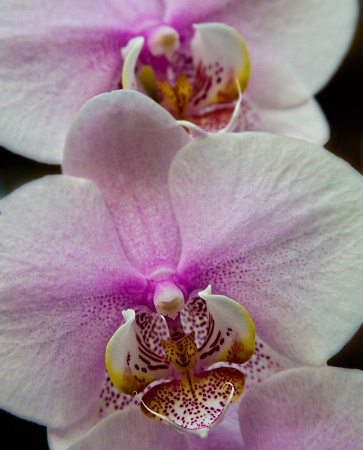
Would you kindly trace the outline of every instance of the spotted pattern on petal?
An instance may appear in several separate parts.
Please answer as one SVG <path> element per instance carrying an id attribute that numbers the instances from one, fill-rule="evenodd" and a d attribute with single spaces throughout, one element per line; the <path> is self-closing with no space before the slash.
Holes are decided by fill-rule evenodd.
<path id="1" fill-rule="evenodd" d="M 104 381 L 101 390 L 99 394 L 99 415 L 102 419 L 113 413 L 119 410 L 123 409 L 132 403 L 136 405 L 140 403 L 138 398 L 123 394 L 116 389 L 112 383 L 110 378 L 106 371 Z"/>
<path id="2" fill-rule="evenodd" d="M 183 379 L 157 385 L 149 390 L 143 397 L 142 400 L 149 409 L 168 418 L 176 424 L 188 430 L 193 430 L 211 427 L 222 415 L 227 404 L 232 391 L 230 385 L 225 383 L 232 383 L 234 390 L 233 401 L 237 400 L 243 391 L 245 382 L 245 377 L 239 370 L 232 368 L 218 368 L 199 375 L 192 375 L 188 372 Z M 147 410 L 143 404 L 141 404 L 141 410 L 147 416 L 156 420 L 161 420 Z"/>
<path id="3" fill-rule="evenodd" d="M 140 310 L 136 312 L 135 319 L 140 334 L 145 345 L 148 347 L 150 351 L 163 358 L 165 356 L 162 345 L 162 340 L 167 340 L 169 337 L 169 331 L 168 326 L 166 322 L 163 317 L 148 310 L 144 309 L 140 309 Z"/>
<path id="4" fill-rule="evenodd" d="M 189 334 L 193 332 L 195 333 L 195 342 L 199 350 L 205 341 L 207 337 L 210 332 L 210 327 L 213 326 L 208 318 L 206 302 L 200 297 L 196 297 L 188 300 L 184 308 L 180 314 L 180 319 L 185 333 Z"/>
<path id="5" fill-rule="evenodd" d="M 194 330 L 196 337 L 196 342 L 198 349 L 198 359 L 201 366 L 205 367 L 209 367 L 213 364 L 221 361 L 239 364 L 246 362 L 252 355 L 249 347 L 249 343 L 243 341 L 239 335 L 238 331 L 218 321 L 218 317 L 214 318 L 210 310 L 206 301 L 199 297 L 188 300 L 185 308 L 181 313 L 181 321 L 185 332 L 190 332 Z"/>

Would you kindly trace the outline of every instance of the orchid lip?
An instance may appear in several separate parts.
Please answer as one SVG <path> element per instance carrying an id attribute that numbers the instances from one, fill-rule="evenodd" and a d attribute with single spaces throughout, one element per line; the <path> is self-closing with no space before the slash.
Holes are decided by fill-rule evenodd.
<path id="1" fill-rule="evenodd" d="M 232 401 L 234 394 L 234 388 L 233 383 L 227 382 L 223 384 L 220 390 L 223 390 L 228 384 L 231 388 L 231 392 L 228 398 L 227 402 L 222 411 L 220 415 L 211 425 L 199 428 L 191 429 L 187 429 L 179 425 L 171 420 L 167 417 L 154 411 L 146 405 L 136 392 L 134 394 L 139 400 L 142 406 L 150 413 L 173 428 L 176 431 L 183 434 L 197 435 L 203 439 L 207 439 L 208 435 L 212 428 L 222 421 L 229 406 Z"/>
<path id="2" fill-rule="evenodd" d="M 138 394 L 145 390 L 140 400 L 140 406 L 143 413 L 152 419 L 161 421 L 171 426 L 177 431 L 206 437 L 211 428 L 222 420 L 227 409 L 242 394 L 245 384 L 245 377 L 238 365 L 248 361 L 254 352 L 255 343 L 253 322 L 248 313 L 242 306 L 227 297 L 212 294 L 210 285 L 196 296 L 196 290 L 185 303 L 182 292 L 171 280 L 163 280 L 155 286 L 154 302 L 157 313 L 152 312 L 146 308 L 124 311 L 125 324 L 118 329 L 107 345 L 106 356 L 106 366 L 112 381 L 117 389 L 127 395 Z M 164 319 L 164 315 L 168 315 L 173 321 Z M 228 385 L 232 391 L 225 391 Z M 214 367 L 216 363 L 221 363 L 218 367 Z"/>
<path id="3" fill-rule="evenodd" d="M 167 268 L 160 268 L 150 274 L 148 276 L 149 279 L 155 281 L 161 281 L 168 280 L 175 272 L 174 270 Z"/>
<path id="4" fill-rule="evenodd" d="M 209 136 L 211 134 L 218 134 L 230 132 L 233 132 L 238 125 L 238 119 L 240 114 L 243 95 L 238 81 L 236 78 L 236 84 L 238 88 L 239 96 L 238 100 L 237 100 L 230 120 L 225 127 L 213 133 L 207 131 L 200 127 L 194 123 L 186 120 L 177 120 L 178 124 L 186 128 L 197 138 L 201 138 Z"/>

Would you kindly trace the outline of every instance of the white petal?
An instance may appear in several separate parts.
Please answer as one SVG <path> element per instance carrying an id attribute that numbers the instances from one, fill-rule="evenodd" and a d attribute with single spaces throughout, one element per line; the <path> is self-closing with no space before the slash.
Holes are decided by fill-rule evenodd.
<path id="1" fill-rule="evenodd" d="M 272 449 L 311 450 L 343 449 L 356 450 L 361 449 L 363 438 L 363 398 L 362 394 L 363 384 L 363 375 L 362 371 L 327 367 L 317 369 L 309 368 L 294 369 L 280 373 L 254 388 L 242 399 L 239 414 L 241 429 L 248 450 L 268 450 Z"/>
<path id="2" fill-rule="evenodd" d="M 178 153 L 173 162 L 169 179 L 174 207 L 182 238 L 182 254 L 178 270 L 193 286 L 204 286 L 210 283 L 214 290 L 239 301 L 249 312 L 256 326 L 256 332 L 270 346 L 291 359 L 312 364 L 321 364 L 338 351 L 357 329 L 362 321 L 363 263 L 363 177 L 346 163 L 322 148 L 306 142 L 286 137 L 255 133 L 236 134 L 232 133 L 195 140 Z"/>

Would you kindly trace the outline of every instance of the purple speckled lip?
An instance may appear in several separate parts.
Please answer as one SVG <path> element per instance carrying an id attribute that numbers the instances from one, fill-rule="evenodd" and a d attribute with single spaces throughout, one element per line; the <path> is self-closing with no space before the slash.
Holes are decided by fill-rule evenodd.
<path id="1" fill-rule="evenodd" d="M 117 389 L 126 394 L 135 395 L 143 391 L 156 380 L 160 382 L 144 393 L 141 402 L 141 409 L 150 418 L 163 420 L 178 431 L 195 434 L 206 437 L 211 428 L 221 421 L 230 403 L 236 401 L 242 393 L 245 385 L 245 375 L 239 370 L 241 365 L 252 357 L 255 346 L 255 327 L 247 311 L 236 302 L 223 296 L 212 295 L 210 287 L 191 298 L 184 305 L 183 293 L 172 283 L 168 281 L 158 285 L 155 291 L 154 300 L 157 311 L 162 303 L 168 316 L 162 316 L 147 309 L 128 310 L 123 312 L 125 323 L 120 327 L 109 341 L 106 351 L 106 366 L 111 379 Z M 182 309 L 175 303 L 176 298 L 183 304 Z M 210 367 L 217 363 L 223 363 L 217 368 Z M 232 363 L 239 366 L 232 367 L 227 364 Z"/>

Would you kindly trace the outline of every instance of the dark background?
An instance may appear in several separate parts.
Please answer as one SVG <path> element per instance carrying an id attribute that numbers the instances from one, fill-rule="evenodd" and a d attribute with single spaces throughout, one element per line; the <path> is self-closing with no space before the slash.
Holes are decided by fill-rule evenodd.
<path id="1" fill-rule="evenodd" d="M 361 99 L 363 92 L 363 24 L 361 20 L 351 49 L 341 67 L 329 84 L 317 97 L 318 100 L 326 114 L 331 127 L 331 138 L 327 145 L 328 149 L 346 160 L 362 174 L 363 168 L 363 104 Z M 41 164 L 13 154 L 0 147 L 0 197 L 26 182 L 50 173 L 60 173 L 60 167 Z M 4 450 L 48 450 L 45 428 L 17 418 L 0 410 L 1 436 Z M 363 369 L 363 326 L 352 340 L 347 344 L 341 352 L 330 360 L 328 364 L 342 367 Z"/>

